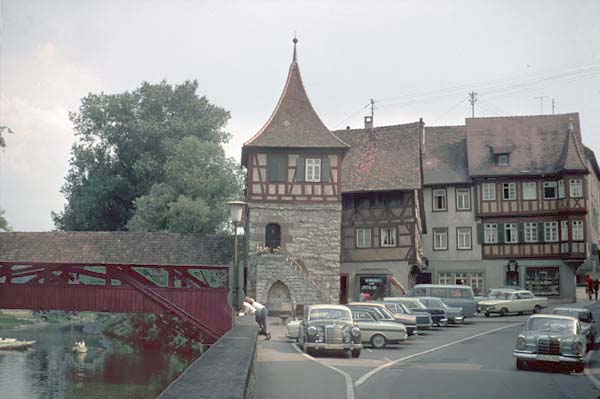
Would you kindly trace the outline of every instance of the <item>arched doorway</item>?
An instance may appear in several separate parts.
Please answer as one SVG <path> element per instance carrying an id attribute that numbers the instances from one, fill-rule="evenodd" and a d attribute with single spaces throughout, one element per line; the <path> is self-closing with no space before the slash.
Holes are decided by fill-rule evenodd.
<path id="1" fill-rule="evenodd" d="M 265 247 L 274 249 L 281 246 L 281 229 L 279 224 L 273 223 L 268 223 L 265 229 Z"/>
<path id="2" fill-rule="evenodd" d="M 267 295 L 267 309 L 270 311 L 278 311 L 282 310 L 282 303 L 291 304 L 292 303 L 290 292 L 288 287 L 282 281 L 278 280 L 271 286 Z"/>

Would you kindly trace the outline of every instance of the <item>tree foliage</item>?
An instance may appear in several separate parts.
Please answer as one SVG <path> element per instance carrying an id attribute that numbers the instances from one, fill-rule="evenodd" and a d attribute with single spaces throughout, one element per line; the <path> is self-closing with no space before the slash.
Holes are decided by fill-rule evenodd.
<path id="1" fill-rule="evenodd" d="M 196 95 L 197 81 L 172 86 L 163 81 L 159 84 L 143 83 L 136 91 L 117 94 L 90 94 L 83 99 L 78 112 L 70 115 L 78 140 L 72 147 L 71 166 L 62 190 L 67 202 L 63 211 L 53 216 L 56 227 L 62 230 L 124 230 L 194 232 L 213 233 L 223 225 L 224 216 L 222 202 L 239 195 L 241 189 L 240 180 L 233 161 L 226 158 L 220 144 L 229 141 L 229 135 L 223 129 L 229 117 L 229 112 Z"/>

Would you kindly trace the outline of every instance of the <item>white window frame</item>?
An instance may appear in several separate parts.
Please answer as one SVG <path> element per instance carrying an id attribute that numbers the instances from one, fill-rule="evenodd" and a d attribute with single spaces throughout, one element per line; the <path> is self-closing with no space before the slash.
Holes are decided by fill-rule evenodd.
<path id="1" fill-rule="evenodd" d="M 509 164 L 509 154 L 498 154 L 497 157 L 497 166 L 508 166 Z"/>
<path id="2" fill-rule="evenodd" d="M 469 280 L 469 278 L 468 273 L 464 272 L 456 272 L 454 276 L 454 283 L 457 284 L 458 284 L 458 280 L 460 280 L 464 281 L 465 285 L 466 285 Z"/>
<path id="3" fill-rule="evenodd" d="M 583 184 L 582 179 L 570 179 L 569 182 L 569 187 L 570 197 L 573 198 L 579 198 L 583 197 Z"/>
<path id="4" fill-rule="evenodd" d="M 381 247 L 395 247 L 396 245 L 396 228 L 394 227 L 384 227 L 382 228 L 381 229 Z"/>
<path id="5" fill-rule="evenodd" d="M 558 189 L 557 188 L 558 185 L 556 181 L 544 181 L 543 184 L 543 199 L 556 199 L 557 197 L 557 193 Z M 550 197 L 546 195 L 546 188 L 554 188 L 554 196 Z"/>
<path id="6" fill-rule="evenodd" d="M 480 294 L 484 292 L 484 273 L 480 272 L 474 272 L 469 274 L 469 284 L 472 288 L 475 294 L 479 293 Z"/>
<path id="7" fill-rule="evenodd" d="M 581 220 L 575 219 L 577 220 L 572 220 L 571 227 L 572 225 L 572 231 L 571 233 L 572 237 L 572 241 L 584 241 L 584 224 L 582 220 Z"/>
<path id="8" fill-rule="evenodd" d="M 523 200 L 536 200 L 537 198 L 537 184 L 534 180 L 534 182 L 523 182 L 522 185 Z"/>
<path id="9" fill-rule="evenodd" d="M 371 229 L 365 228 L 358 228 L 356 231 L 356 247 L 359 248 L 371 248 L 372 246 L 372 234 Z"/>
<path id="10" fill-rule="evenodd" d="M 559 222 L 556 221 L 552 222 L 544 222 L 544 241 L 547 242 L 558 242 L 558 223 Z"/>
<path id="11" fill-rule="evenodd" d="M 557 182 L 557 186 L 558 198 L 561 199 L 565 198 L 565 190 L 564 181 L 562 180 L 558 180 Z"/>
<path id="12" fill-rule="evenodd" d="M 304 161 L 306 162 L 305 169 L 305 182 L 321 182 L 321 158 L 308 158 Z"/>
<path id="13" fill-rule="evenodd" d="M 437 251 L 448 250 L 448 228 L 433 228 L 433 249 Z"/>
<path id="14" fill-rule="evenodd" d="M 432 206 L 433 211 L 446 211 L 448 207 L 447 204 L 447 190 L 445 189 L 433 189 L 432 194 L 433 205 Z M 443 201 L 443 209 L 442 207 L 438 207 L 438 202 L 437 198 L 443 198 L 442 203 Z"/>
<path id="15" fill-rule="evenodd" d="M 516 200 L 516 183 L 512 182 L 510 183 L 503 183 L 502 186 L 502 199 L 505 200 Z"/>
<path id="16" fill-rule="evenodd" d="M 448 272 L 440 272 L 438 276 L 438 280 L 439 284 L 444 285 L 452 285 L 453 283 L 453 278 L 452 273 Z"/>
<path id="17" fill-rule="evenodd" d="M 457 227 L 457 250 L 472 250 L 472 231 L 471 227 Z"/>
<path id="18" fill-rule="evenodd" d="M 524 241 L 529 243 L 538 241 L 538 223 L 536 222 L 525 222 L 524 225 Z"/>
<path id="19" fill-rule="evenodd" d="M 488 223 L 484 224 L 484 243 L 489 244 L 494 244 L 498 243 L 497 224 L 495 223 Z"/>
<path id="20" fill-rule="evenodd" d="M 505 224 L 504 225 L 504 237 L 505 243 L 509 243 L 511 244 L 518 243 L 518 224 L 516 223 L 507 223 Z"/>
<path id="21" fill-rule="evenodd" d="M 496 184 L 494 183 L 482 183 L 481 188 L 482 186 L 482 200 L 485 201 L 495 201 L 496 199 Z"/>
<path id="22" fill-rule="evenodd" d="M 462 211 L 471 209 L 470 190 L 471 192 L 470 188 L 456 188 L 456 209 Z"/>
<path id="23" fill-rule="evenodd" d="M 569 239 L 569 234 L 568 227 L 569 229 L 569 224 L 567 220 L 562 220 L 561 223 L 561 234 L 560 232 L 561 237 L 561 241 L 568 241 Z"/>

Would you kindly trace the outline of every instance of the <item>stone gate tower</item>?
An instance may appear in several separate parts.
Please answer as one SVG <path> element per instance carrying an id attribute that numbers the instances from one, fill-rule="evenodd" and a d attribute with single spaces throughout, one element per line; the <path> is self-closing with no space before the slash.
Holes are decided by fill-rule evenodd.
<path id="1" fill-rule="evenodd" d="M 248 205 L 247 223 L 249 258 L 247 281 L 249 295 L 254 296 L 272 310 L 282 309 L 287 304 L 337 303 L 339 299 L 341 214 L 341 171 L 343 158 L 349 146 L 328 130 L 311 105 L 302 82 L 296 52 L 297 39 L 294 38 L 293 58 L 283 92 L 271 116 L 263 127 L 242 147 L 242 163 L 247 169 L 246 193 Z"/>

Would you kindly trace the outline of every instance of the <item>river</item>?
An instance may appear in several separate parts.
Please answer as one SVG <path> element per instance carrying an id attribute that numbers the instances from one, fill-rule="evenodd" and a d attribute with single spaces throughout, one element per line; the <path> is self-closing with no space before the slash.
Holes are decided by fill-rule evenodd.
<path id="1" fill-rule="evenodd" d="M 46 327 L 26 330 L 0 330 L 0 335 L 4 338 L 13 338 L 38 341 L 33 347 L 25 351 L 0 351 L 0 399 L 61 399 L 65 398 L 90 399 L 127 399 L 132 398 L 138 399 L 155 398 L 192 361 L 175 355 L 168 355 L 158 351 L 135 351 L 130 347 L 108 339 L 89 326 L 84 329 L 82 325 L 70 325 L 64 326 L 50 325 Z M 86 354 L 74 354 L 71 349 L 74 342 L 81 338 L 85 339 L 88 349 Z"/>

